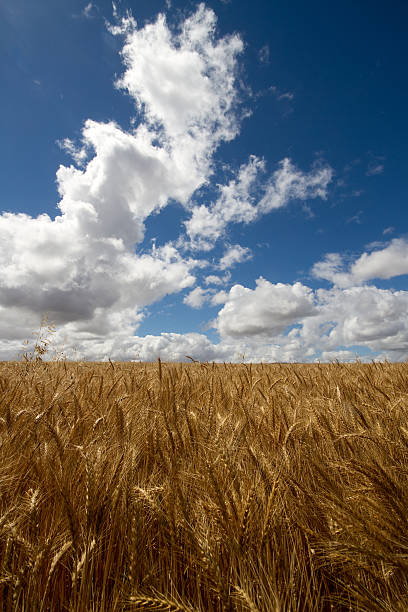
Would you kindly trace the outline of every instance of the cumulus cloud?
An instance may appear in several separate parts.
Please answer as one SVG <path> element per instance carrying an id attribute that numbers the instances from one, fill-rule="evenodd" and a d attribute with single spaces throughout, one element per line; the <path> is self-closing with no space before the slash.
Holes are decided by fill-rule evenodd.
<path id="1" fill-rule="evenodd" d="M 0 309 L 7 311 L 10 327 L 22 329 L 21 320 L 30 325 L 46 311 L 73 343 L 87 340 L 93 351 L 103 348 L 110 338 L 120 341 L 132 336 L 143 315 L 143 308 L 167 295 L 192 286 L 195 280 L 191 270 L 200 262 L 183 258 L 174 246 L 169 244 L 149 252 L 138 252 L 138 245 L 144 240 L 146 220 L 173 199 L 186 205 L 194 192 L 207 181 L 212 171 L 212 155 L 219 144 L 234 137 L 238 129 L 235 111 L 236 90 L 235 81 L 236 58 L 243 46 L 239 36 L 215 37 L 215 14 L 201 3 L 195 13 L 183 22 L 179 33 L 171 32 L 163 16 L 139 29 L 130 14 L 110 30 L 124 38 L 122 56 L 126 68 L 116 84 L 133 98 L 139 112 L 139 124 L 130 132 L 125 131 L 113 122 L 103 123 L 90 120 L 85 122 L 79 147 L 67 137 L 60 144 L 81 167 L 61 165 L 56 175 L 60 198 L 59 213 L 53 220 L 45 214 L 35 218 L 22 214 L 3 213 L 0 218 Z M 91 2 L 86 8 L 89 13 L 93 7 Z"/>
<path id="2" fill-rule="evenodd" d="M 215 275 L 208 275 L 204 280 L 205 284 L 208 285 L 212 284 L 216 285 L 220 285 L 230 279 L 228 278 L 222 277 Z"/>
<path id="3" fill-rule="evenodd" d="M 225 290 L 221 290 L 213 294 L 211 298 L 211 304 L 215 306 L 217 305 L 224 304 L 228 301 L 228 292 Z"/>
<path id="4" fill-rule="evenodd" d="M 360 346 L 365 347 L 375 352 L 394 349 L 404 351 L 408 357 L 408 327 L 405 314 L 408 306 L 408 292 L 385 290 L 369 286 L 342 288 L 335 287 L 330 290 L 317 290 L 318 315 L 304 321 L 301 328 L 297 332 L 298 339 L 310 346 L 319 347 L 325 350 L 336 350 L 340 347 Z"/>
<path id="5" fill-rule="evenodd" d="M 144 242 L 150 216 L 160 213 L 172 200 L 181 204 L 189 217 L 185 223 L 186 240 L 195 253 L 210 250 L 233 222 L 247 224 L 296 200 L 325 199 L 333 173 L 329 166 L 315 166 L 305 173 L 286 157 L 269 176 L 265 161 L 252 154 L 227 183 L 217 186 L 216 196 L 205 204 L 195 198 L 199 189 L 207 185 L 214 173 L 214 154 L 219 145 L 236 137 L 239 127 L 236 67 L 243 45 L 238 35 L 217 37 L 215 13 L 202 4 L 173 31 L 163 15 L 139 29 L 131 14 L 120 20 L 114 5 L 117 22 L 110 31 L 123 39 L 123 72 L 115 86 L 132 98 L 138 113 L 129 131 L 112 122 L 85 121 L 78 144 L 66 137 L 59 144 L 72 157 L 73 165 L 61 165 L 56 174 L 60 198 L 57 216 L 1 213 L 0 217 L 0 359 L 13 358 L 46 311 L 57 326 L 56 341 L 77 347 L 77 355 L 96 360 L 107 358 L 153 360 L 159 356 L 168 360 L 186 360 L 186 354 L 201 360 L 240 361 L 296 361 L 350 357 L 357 345 L 380 355 L 401 358 L 408 356 L 408 292 L 378 289 L 364 284 L 372 278 L 387 278 L 408 273 L 408 243 L 402 238 L 369 250 L 349 264 L 341 254 L 331 253 L 313 267 L 314 276 L 332 281 L 333 288 L 314 290 L 302 283 L 282 284 L 259 278 L 252 289 L 239 284 L 226 288 L 231 276 L 228 269 L 250 257 L 249 249 L 236 244 L 228 247 L 213 271 L 228 270 L 223 276 L 210 274 L 197 286 L 196 272 L 209 262 L 189 257 L 177 247 L 182 240 L 147 249 Z M 220 310 L 211 323 L 220 340 L 213 343 L 206 335 L 194 333 L 135 336 L 150 304 L 187 289 L 184 303 L 196 309 L 208 304 Z M 84 9 L 90 14 L 95 5 L 88 3 Z"/>
<path id="6" fill-rule="evenodd" d="M 343 269 L 345 266 L 343 256 L 338 253 L 327 253 L 321 261 L 315 263 L 312 268 L 312 273 L 316 278 L 325 279 L 341 287 L 347 286 L 353 283 L 349 273 Z"/>
<path id="7" fill-rule="evenodd" d="M 212 306 L 218 306 L 221 304 L 225 304 L 228 300 L 229 295 L 227 291 L 223 290 L 218 291 L 213 287 L 205 289 L 199 286 L 192 290 L 184 297 L 183 302 L 193 308 L 198 309 L 202 308 L 205 304 L 209 304 Z"/>
<path id="8" fill-rule="evenodd" d="M 252 290 L 241 285 L 237 284 L 230 289 L 227 301 L 219 313 L 215 325 L 222 337 L 246 337 L 262 336 L 272 338 L 285 330 L 287 326 L 306 316 L 310 316 L 315 310 L 312 290 L 298 282 L 293 285 L 279 283 L 274 284 L 260 277 L 256 282 L 256 288 Z"/>
<path id="9" fill-rule="evenodd" d="M 147 336 L 143 338 L 138 338 L 134 340 L 134 350 L 138 353 L 138 357 L 144 361 L 151 361 L 156 360 L 159 356 L 163 359 L 171 361 L 187 361 L 186 355 L 190 356 L 201 361 L 218 361 L 229 360 L 230 350 L 229 346 L 219 346 L 211 342 L 204 334 L 192 333 L 185 334 L 167 333 L 163 333 L 159 336 Z"/>
<path id="10" fill-rule="evenodd" d="M 375 358 L 404 360 L 408 358 L 408 322 L 406 316 L 408 305 L 408 291 L 384 290 L 369 286 L 345 288 L 334 287 L 328 290 L 314 290 L 300 283 L 283 285 L 271 283 L 259 278 L 255 290 L 235 284 L 230 291 L 221 291 L 210 297 L 214 304 L 224 304 L 213 324 L 220 334 L 220 341 L 212 342 L 205 334 L 189 333 L 183 334 L 163 333 L 158 336 L 139 337 L 124 333 L 119 335 L 93 336 L 85 328 L 82 336 L 77 334 L 78 353 L 84 352 L 90 360 L 104 358 L 155 360 L 158 356 L 170 360 L 186 360 L 186 354 L 202 361 L 296 361 L 331 361 L 335 359 L 350 361 L 357 355 L 364 360 Z"/>
<path id="11" fill-rule="evenodd" d="M 157 21 L 139 30 L 127 18 L 122 21 L 122 25 L 112 29 L 114 33 L 128 34 L 122 53 L 122 57 L 127 69 L 117 82 L 117 86 L 127 91 L 136 102 L 138 108 L 144 111 L 147 122 L 152 126 L 159 124 L 163 127 L 165 142 L 173 144 L 177 141 L 180 164 L 191 162 L 190 156 L 194 156 L 199 169 L 206 169 L 210 161 L 210 155 L 220 141 L 233 139 L 237 135 L 238 126 L 233 109 L 237 93 L 234 78 L 237 56 L 243 49 L 243 42 L 236 34 L 216 40 L 215 35 L 216 17 L 213 11 L 200 4 L 196 12 L 182 23 L 180 34 L 175 35 L 170 32 L 164 15 L 159 15 Z"/>
<path id="12" fill-rule="evenodd" d="M 238 285 L 233 286 L 229 292 L 222 291 L 214 295 L 212 299 L 224 304 L 213 324 L 220 332 L 220 341 L 212 344 L 205 335 L 193 336 L 197 341 L 188 354 L 199 360 L 240 361 L 244 358 L 248 361 L 331 361 L 335 359 L 350 361 L 358 355 L 363 359 L 383 358 L 404 360 L 408 358 L 408 322 L 406 316 L 408 305 L 408 292 L 387 290 L 371 287 L 333 288 L 329 290 L 314 290 L 297 282 L 292 285 L 274 284 L 259 278 L 255 290 Z M 137 347 L 145 346 L 150 359 L 159 354 L 151 351 L 166 346 L 166 355 L 181 355 L 192 338 L 192 334 L 162 334 L 162 336 L 137 339 Z"/>
<path id="13" fill-rule="evenodd" d="M 390 244 L 380 249 L 369 252 L 365 252 L 346 268 L 343 257 L 337 253 L 327 254 L 323 260 L 315 264 L 312 269 L 312 273 L 318 278 L 323 278 L 330 281 L 340 287 L 345 287 L 360 284 L 373 279 L 387 279 L 401 275 L 408 274 L 408 242 L 404 239 L 393 239 Z"/>
<path id="14" fill-rule="evenodd" d="M 363 253 L 351 267 L 351 273 L 354 277 L 362 280 L 366 280 L 376 278 L 386 279 L 405 274 L 408 274 L 408 242 L 403 239 L 394 239 L 387 247 L 368 253 Z"/>
<path id="15" fill-rule="evenodd" d="M 77 202 L 68 211 L 53 221 L 46 214 L 34 219 L 25 215 L 3 214 L 0 218 L 0 248 L 1 264 L 0 295 L 1 305 L 8 308 L 26 309 L 39 314 L 49 311 L 51 317 L 58 325 L 75 321 L 87 321 L 87 325 L 100 328 L 100 333 L 106 333 L 107 323 L 103 323 L 103 315 L 108 322 L 111 315 L 122 313 L 136 320 L 138 310 L 168 294 L 192 285 L 194 278 L 190 272 L 191 264 L 183 260 L 175 249 L 169 246 L 138 256 L 129 251 L 124 240 L 117 236 L 102 236 L 96 211 L 89 203 Z"/>
<path id="16" fill-rule="evenodd" d="M 197 309 L 201 308 L 204 304 L 209 298 L 211 291 L 207 289 L 204 289 L 200 287 L 197 287 L 191 291 L 183 300 L 183 302 L 193 308 Z"/>
<path id="17" fill-rule="evenodd" d="M 274 284 L 259 278 L 255 290 L 238 285 L 233 286 L 229 292 L 220 292 L 219 302 L 224 304 L 213 324 L 219 330 L 221 341 L 213 346 L 214 356 L 218 352 L 223 358 L 228 354 L 228 360 L 240 361 L 243 355 L 249 361 L 307 361 L 353 360 L 358 353 L 363 359 L 380 358 L 406 360 L 408 356 L 408 321 L 406 315 L 408 308 L 408 292 L 381 289 L 369 286 L 344 288 L 334 287 L 328 290 L 319 289 L 315 291 L 299 282 L 292 285 Z"/>

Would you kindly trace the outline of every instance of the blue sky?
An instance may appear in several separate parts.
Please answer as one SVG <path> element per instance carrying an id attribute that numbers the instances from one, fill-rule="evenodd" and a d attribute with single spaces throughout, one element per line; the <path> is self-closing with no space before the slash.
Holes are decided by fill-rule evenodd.
<path id="1" fill-rule="evenodd" d="M 2 171 L 0 234 L 0 359 L 14 358 L 46 312 L 57 327 L 56 342 L 86 359 L 185 359 L 186 354 L 205 360 L 296 361 L 371 359 L 408 359 L 408 259 L 406 154 L 408 86 L 406 76 L 408 6 L 404 3 L 305 2 L 214 0 L 204 3 L 173 1 L 67 2 L 4 0 L 0 8 L 0 78 L 2 83 L 0 160 Z"/>

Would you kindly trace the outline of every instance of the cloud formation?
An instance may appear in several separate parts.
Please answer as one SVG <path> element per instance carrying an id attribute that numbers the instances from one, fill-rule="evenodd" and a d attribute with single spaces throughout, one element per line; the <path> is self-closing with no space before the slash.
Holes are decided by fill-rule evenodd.
<path id="1" fill-rule="evenodd" d="M 201 308 L 206 301 L 208 301 L 210 296 L 212 292 L 208 289 L 204 289 L 198 286 L 188 293 L 183 300 L 183 302 L 193 308 L 197 309 Z"/>
<path id="2" fill-rule="evenodd" d="M 238 264 L 248 260 L 252 258 L 251 250 L 247 247 L 243 247 L 238 244 L 229 247 L 223 256 L 220 260 L 219 265 L 220 270 L 226 270 Z"/>
<path id="3" fill-rule="evenodd" d="M 154 360 L 159 356 L 183 358 L 183 352 L 199 360 L 232 361 L 307 361 L 354 360 L 357 353 L 363 359 L 371 360 L 375 355 L 377 359 L 404 360 L 408 358 L 408 322 L 406 316 L 408 305 L 408 291 L 379 290 L 375 287 L 355 287 L 344 289 L 334 287 L 329 290 L 314 290 L 300 283 L 290 284 L 274 284 L 259 278 L 254 289 L 235 284 L 228 292 L 221 290 L 219 303 L 225 303 L 213 323 L 220 333 L 220 341 L 214 344 L 203 334 L 164 334 L 133 339 L 133 346 L 137 347 L 143 359 Z M 123 347 L 120 356 L 124 358 Z"/>
<path id="4" fill-rule="evenodd" d="M 219 313 L 215 324 L 222 338 L 227 337 L 261 337 L 272 338 L 281 333 L 290 325 L 312 314 L 315 310 L 312 291 L 300 283 L 292 285 L 279 283 L 273 284 L 260 277 L 256 282 L 256 288 L 252 290 L 241 285 L 234 285 L 230 290 L 226 303 Z"/>
<path id="5" fill-rule="evenodd" d="M 172 33 L 161 14 L 155 22 L 138 29 L 130 14 L 110 30 L 125 39 L 122 54 L 125 70 L 116 84 L 133 98 L 139 114 L 139 123 L 133 131 L 127 132 L 113 122 L 104 123 L 86 120 L 79 145 L 67 138 L 60 144 L 81 167 L 61 165 L 57 172 L 57 183 L 60 196 L 59 213 L 53 220 L 45 214 L 35 218 L 22 214 L 3 213 L 0 217 L 0 309 L 7 311 L 8 323 L 21 330 L 20 320 L 35 326 L 45 311 L 73 343 L 86 337 L 97 346 L 110 337 L 131 337 L 143 316 L 143 307 L 194 284 L 192 270 L 198 262 L 182 257 L 175 247 L 169 244 L 149 252 L 138 252 L 137 247 L 144 240 L 146 220 L 173 199 L 186 205 L 194 192 L 206 182 L 212 171 L 212 155 L 220 142 L 231 139 L 237 134 L 238 126 L 234 108 L 236 95 L 235 78 L 236 58 L 244 46 L 237 35 L 217 39 L 215 35 L 215 14 L 201 3 L 195 13 L 182 23 L 180 33 Z"/>
<path id="6" fill-rule="evenodd" d="M 381 249 L 373 250 L 370 252 L 365 252 L 346 268 L 344 259 L 340 254 L 336 253 L 327 254 L 324 259 L 313 266 L 312 272 L 315 277 L 325 279 L 340 287 L 347 287 L 361 284 L 374 279 L 389 279 L 398 276 L 408 274 L 408 242 L 404 239 L 393 239 L 388 245 Z"/>
<path id="7" fill-rule="evenodd" d="M 121 54 L 127 70 L 117 82 L 117 86 L 127 91 L 135 101 L 139 110 L 143 110 L 146 123 L 153 129 L 159 124 L 163 129 L 163 141 L 178 151 L 177 160 L 184 170 L 194 169 L 199 185 L 207 175 L 212 153 L 219 142 L 233 139 L 238 131 L 238 123 L 233 109 L 237 94 L 235 82 L 236 56 L 243 51 L 243 42 L 236 34 L 215 40 L 216 17 L 213 11 L 200 4 L 196 12 L 181 24 L 181 32 L 177 35 L 171 34 L 164 15 L 159 15 L 157 21 L 138 30 L 130 17 L 123 19 L 121 25 L 112 28 L 114 34 L 128 34 Z"/>
<path id="8" fill-rule="evenodd" d="M 226 235 L 230 224 L 250 224 L 296 200 L 304 203 L 316 198 L 326 199 L 334 171 L 323 163 L 303 172 L 288 158 L 283 158 L 269 175 L 266 161 L 252 154 L 235 172 L 227 168 L 228 180 L 216 186 L 215 197 L 202 195 L 215 173 L 215 153 L 220 144 L 236 138 L 240 126 L 237 60 L 244 47 L 239 35 L 217 37 L 215 13 L 203 4 L 175 30 L 170 28 L 164 15 L 139 28 L 130 14 L 109 28 L 113 34 L 122 38 L 123 74 L 116 80 L 116 87 L 133 100 L 136 114 L 132 129 L 126 130 L 114 122 L 85 121 L 78 143 L 66 137 L 58 143 L 72 157 L 73 165 L 61 165 L 56 174 L 60 198 L 56 218 L 43 214 L 34 218 L 25 214 L 7 213 L 0 214 L 0 359 L 13 358 L 46 311 L 58 327 L 57 340 L 76 347 L 79 355 L 91 359 L 152 359 L 184 360 L 186 354 L 201 360 L 252 361 L 297 361 L 351 357 L 355 345 L 389 358 L 408 357 L 408 292 L 378 289 L 366 283 L 408 273 L 408 242 L 402 238 L 363 253 L 348 265 L 343 255 L 333 252 L 313 266 L 313 276 L 332 282 L 331 289 L 313 289 L 302 283 L 274 283 L 259 277 L 254 288 L 230 282 L 229 269 L 251 258 L 251 250 L 236 243 L 226 247 L 220 259 L 210 264 L 202 258 Z M 140 337 L 135 335 L 150 305 L 171 294 L 188 290 L 183 303 L 197 309 L 207 305 L 219 309 L 210 323 L 220 339 L 214 343 L 205 334 L 168 332 Z M 185 215 L 179 240 L 148 248 L 145 241 L 149 220 L 174 200 L 182 205 Z M 197 281 L 201 267 L 217 272 Z M 95 6 L 89 2 L 83 12 L 88 17 Z M 371 175 L 381 172 L 372 166 Z M 293 98 L 289 92 L 279 98 Z"/>
<path id="9" fill-rule="evenodd" d="M 283 207 L 293 200 L 303 201 L 318 198 L 326 199 L 328 185 L 332 179 L 333 173 L 332 169 L 326 165 L 313 167 L 307 174 L 298 169 L 288 157 L 280 162 L 277 170 L 263 183 L 260 179 L 260 175 L 265 173 L 265 162 L 252 154 L 247 163 L 241 166 L 235 178 L 230 180 L 227 184 L 219 186 L 219 198 L 208 206 L 202 204 L 193 208 L 191 218 L 185 223 L 187 234 L 191 242 L 192 247 L 196 249 L 209 250 L 213 248 L 215 242 L 223 235 L 228 224 L 233 223 L 240 223 L 247 224 L 272 211 Z"/>

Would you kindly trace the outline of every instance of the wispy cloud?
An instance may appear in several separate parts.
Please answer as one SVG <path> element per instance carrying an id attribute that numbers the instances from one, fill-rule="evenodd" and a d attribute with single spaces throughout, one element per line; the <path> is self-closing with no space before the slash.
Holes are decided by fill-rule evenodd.
<path id="1" fill-rule="evenodd" d="M 91 2 L 89 2 L 84 8 L 82 12 L 82 15 L 87 18 L 91 18 L 93 16 L 95 8 L 95 5 Z"/>
<path id="2" fill-rule="evenodd" d="M 359 210 L 356 214 L 349 218 L 348 218 L 346 222 L 348 223 L 352 223 L 361 224 L 361 216 L 363 215 L 363 211 L 361 210 Z"/>
<path id="3" fill-rule="evenodd" d="M 99 10 L 98 6 L 91 0 L 84 6 L 80 12 L 72 14 L 72 18 L 75 19 L 91 19 L 95 18 L 98 14 Z"/>
<path id="4" fill-rule="evenodd" d="M 70 155 L 77 165 L 83 165 L 87 158 L 87 151 L 86 146 L 80 145 L 76 145 L 74 141 L 68 138 L 61 140 L 57 140 L 56 143 L 59 147 L 69 155 Z"/>
<path id="5" fill-rule="evenodd" d="M 368 176 L 372 176 L 380 174 L 382 174 L 384 170 L 384 164 L 380 163 L 370 163 L 366 171 L 366 175 Z"/>
<path id="6" fill-rule="evenodd" d="M 278 87 L 274 86 L 270 86 L 269 89 L 275 96 L 277 100 L 281 101 L 282 100 L 287 100 L 291 101 L 294 99 L 295 95 L 291 92 L 282 92 Z"/>
<path id="7" fill-rule="evenodd" d="M 223 236 L 229 223 L 242 223 L 247 224 L 274 210 L 285 207 L 291 200 L 298 200 L 302 201 L 318 198 L 326 199 L 327 195 L 327 189 L 333 175 L 332 169 L 327 165 L 318 164 L 308 172 L 300 171 L 289 158 L 282 159 L 277 169 L 264 181 L 259 177 L 265 173 L 265 162 L 255 156 L 251 156 L 247 164 L 242 165 L 236 177 L 225 185 L 219 186 L 220 195 L 216 201 L 208 206 L 202 205 L 193 208 L 191 217 L 185 224 L 192 248 L 210 250 L 218 239 Z"/>
<path id="8" fill-rule="evenodd" d="M 384 165 L 385 157 L 381 155 L 373 155 L 370 151 L 369 155 L 371 159 L 368 164 L 366 171 L 366 176 L 373 176 L 381 174 L 384 172 Z"/>
<path id="9" fill-rule="evenodd" d="M 265 44 L 259 51 L 258 55 L 260 62 L 265 64 L 269 64 L 270 60 L 270 49 L 268 44 Z"/>
<path id="10" fill-rule="evenodd" d="M 252 253 L 250 249 L 237 244 L 229 247 L 223 256 L 220 260 L 219 265 L 220 270 L 227 270 L 240 263 L 247 261 L 253 257 Z"/>

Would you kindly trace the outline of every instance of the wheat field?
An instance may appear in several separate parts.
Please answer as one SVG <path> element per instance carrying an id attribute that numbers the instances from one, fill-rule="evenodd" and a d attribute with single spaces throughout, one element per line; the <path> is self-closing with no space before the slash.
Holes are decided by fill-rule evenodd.
<path id="1" fill-rule="evenodd" d="M 85 611 L 154 610 L 210 612 L 235 610 L 255 612 L 350 610 L 367 611 L 407 611 L 408 605 L 408 364 L 366 364 L 260 365 L 202 364 L 38 362 L 0 362 L 0 599 L 3 611 Z"/>

